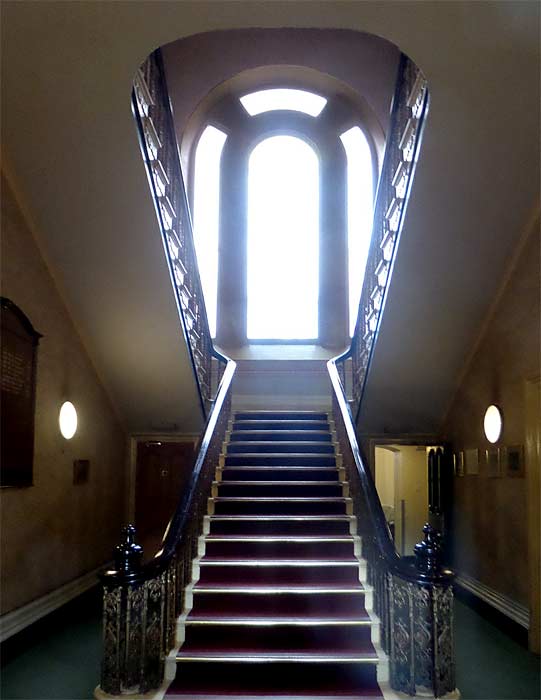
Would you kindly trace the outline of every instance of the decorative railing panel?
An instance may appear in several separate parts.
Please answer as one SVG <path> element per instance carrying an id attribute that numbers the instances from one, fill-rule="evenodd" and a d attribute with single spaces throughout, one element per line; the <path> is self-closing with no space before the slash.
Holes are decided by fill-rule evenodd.
<path id="1" fill-rule="evenodd" d="M 155 51 L 145 62 L 136 74 L 133 91 L 133 107 L 138 127 L 142 152 L 146 165 L 157 212 L 183 327 L 200 393 L 203 409 L 206 415 L 213 400 L 226 359 L 215 351 L 210 333 L 198 269 L 190 215 L 179 156 L 178 146 L 160 51 Z"/>
<path id="2" fill-rule="evenodd" d="M 372 234 L 363 283 L 356 326 L 350 350 L 340 358 L 349 368 L 352 382 L 347 384 L 348 396 L 357 417 L 383 309 L 415 167 L 424 120 L 428 109 L 428 94 L 427 83 L 421 71 L 405 55 L 401 56 L 383 164 L 375 203 Z"/>
<path id="3" fill-rule="evenodd" d="M 203 436 L 200 450 L 192 472 L 191 480 L 169 525 L 159 554 L 146 564 L 141 565 L 142 549 L 135 542 L 135 528 L 130 524 L 124 529 L 123 542 L 115 549 L 115 568 L 102 574 L 103 592 L 103 658 L 100 691 L 113 695 L 145 693 L 159 688 L 164 682 L 165 660 L 168 654 L 176 645 L 176 620 L 183 611 L 185 588 L 191 580 L 193 558 L 197 555 L 198 539 L 202 531 L 203 521 L 230 414 L 232 379 L 236 363 L 229 361 L 225 371 Z"/>
<path id="4" fill-rule="evenodd" d="M 442 567 L 440 536 L 429 523 L 423 527 L 424 539 L 415 548 L 415 564 L 408 563 L 397 555 L 371 473 L 366 467 L 357 442 L 354 424 L 335 362 L 331 360 L 328 365 L 333 391 L 333 412 L 334 426 L 348 480 L 362 546 L 362 556 L 366 560 L 368 582 L 373 588 L 374 610 L 381 622 L 381 643 L 390 660 L 390 680 L 393 689 L 412 695 L 426 694 L 441 697 L 455 690 L 455 665 L 454 661 L 452 572 Z"/>

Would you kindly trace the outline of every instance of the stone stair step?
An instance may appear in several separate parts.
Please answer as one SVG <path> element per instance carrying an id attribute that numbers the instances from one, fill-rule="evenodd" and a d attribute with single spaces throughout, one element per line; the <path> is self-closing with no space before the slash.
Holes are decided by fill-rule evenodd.
<path id="1" fill-rule="evenodd" d="M 208 532 L 213 535 L 229 535 L 233 534 L 242 535 L 272 535 L 276 536 L 305 535 L 349 535 L 355 517 L 346 515 L 314 515 L 296 516 L 276 515 L 272 516 L 257 514 L 251 515 L 207 516 Z"/>
<path id="2" fill-rule="evenodd" d="M 327 514 L 347 514 L 348 505 L 351 508 L 351 501 L 347 498 L 320 497 L 314 498 L 272 497 L 252 497 L 248 498 L 238 497 L 218 497 L 211 499 L 214 509 L 214 514 L 222 515 L 229 514 L 253 514 L 262 515 L 297 514 L 304 515 Z"/>
<path id="3" fill-rule="evenodd" d="M 275 482 L 280 481 L 338 481 L 340 476 L 340 471 L 334 466 L 329 467 L 325 466 L 321 467 L 315 466 L 290 466 L 276 467 L 243 465 L 234 467 L 225 467 L 217 469 L 217 477 L 222 481 L 238 481 L 243 480 L 254 481 L 258 480 L 267 481 L 271 479 Z"/>

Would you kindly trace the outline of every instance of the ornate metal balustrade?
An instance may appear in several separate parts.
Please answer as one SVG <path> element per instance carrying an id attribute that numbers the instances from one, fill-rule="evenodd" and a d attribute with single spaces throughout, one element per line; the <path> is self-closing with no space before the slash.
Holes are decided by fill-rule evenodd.
<path id="1" fill-rule="evenodd" d="M 198 385 L 203 410 L 206 415 L 212 402 L 227 359 L 215 350 L 210 334 L 194 245 L 190 213 L 185 190 L 172 114 L 161 55 L 159 50 L 152 53 L 135 75 L 132 100 L 133 108 L 139 132 L 142 154 L 147 167 L 149 180 L 163 237 L 164 244 L 183 328 Z"/>
<path id="2" fill-rule="evenodd" d="M 376 338 L 385 301 L 414 172 L 424 121 L 428 107 L 428 94 L 427 83 L 421 71 L 403 54 L 400 62 L 383 164 L 376 197 L 371 241 L 365 271 L 356 326 L 350 349 L 340 358 L 339 369 L 343 381 L 349 373 L 352 379 L 347 384 L 348 396 L 357 419 L 368 369 Z"/>
<path id="3" fill-rule="evenodd" d="M 139 694 L 160 688 L 164 681 L 165 661 L 168 654 L 176 645 L 176 619 L 183 612 L 185 588 L 191 579 L 193 558 L 197 555 L 198 538 L 202 531 L 203 518 L 207 511 L 207 502 L 230 416 L 231 384 L 236 364 L 229 360 L 222 378 L 215 402 L 209 417 L 189 486 L 168 526 L 160 553 L 145 565 L 141 564 L 142 550 L 135 542 L 135 529 L 130 524 L 125 528 L 123 543 L 116 548 L 114 569 L 106 572 L 101 576 L 104 593 L 103 622 L 103 658 L 100 691 L 112 695 Z"/>
<path id="4" fill-rule="evenodd" d="M 350 486 L 350 491 L 362 546 L 362 556 L 366 559 L 368 580 L 374 591 L 374 609 L 381 622 L 381 642 L 390 659 L 390 681 L 393 689 L 412 695 L 426 695 L 440 698 L 455 691 L 455 671 L 453 629 L 453 573 L 441 566 L 441 546 L 439 534 L 428 523 L 423 528 L 424 540 L 415 546 L 415 564 L 410 564 L 397 555 L 371 473 L 366 467 L 357 442 L 354 424 L 335 362 L 331 360 L 328 364 L 333 390 L 333 412 L 336 434 Z"/>

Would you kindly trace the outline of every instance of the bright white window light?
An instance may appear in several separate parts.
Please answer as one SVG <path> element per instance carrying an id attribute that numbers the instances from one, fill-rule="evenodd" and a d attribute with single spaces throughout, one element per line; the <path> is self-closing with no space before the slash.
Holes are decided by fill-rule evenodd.
<path id="1" fill-rule="evenodd" d="M 194 238 L 199 269 L 210 331 L 213 339 L 216 335 L 217 297 L 219 213 L 220 199 L 220 159 L 227 135 L 218 129 L 210 125 L 205 128 L 198 142 L 195 159 L 194 192 Z"/>
<path id="2" fill-rule="evenodd" d="M 314 339 L 318 337 L 319 231 L 319 162 L 315 151 L 304 141 L 295 137 L 282 135 L 268 138 L 255 147 L 249 159 L 248 192 L 248 273 L 247 334 L 249 339 Z"/>
<path id="3" fill-rule="evenodd" d="M 350 337 L 354 334 L 355 326 L 371 236 L 373 213 L 373 182 L 372 159 L 369 145 L 363 131 L 356 125 L 340 136 L 347 156 L 347 202 L 348 224 L 348 259 L 349 283 Z"/>
<path id="4" fill-rule="evenodd" d="M 488 441 L 493 444 L 497 442 L 500 438 L 503 426 L 503 419 L 501 411 L 496 405 L 490 405 L 487 409 L 484 418 L 484 429 L 485 435 Z"/>
<path id="5" fill-rule="evenodd" d="M 63 437 L 68 440 L 72 438 L 75 434 L 77 429 L 77 413 L 74 405 L 70 402 L 64 402 L 61 407 L 59 415 L 59 425 L 60 431 Z"/>
<path id="6" fill-rule="evenodd" d="M 327 103 L 327 99 L 316 94 L 302 90 L 283 88 L 277 89 L 268 89 L 248 94 L 240 98 L 242 104 L 250 116 L 253 116 L 264 112 L 276 110 L 288 110 L 299 111 L 314 117 L 320 116 L 319 115 Z"/>

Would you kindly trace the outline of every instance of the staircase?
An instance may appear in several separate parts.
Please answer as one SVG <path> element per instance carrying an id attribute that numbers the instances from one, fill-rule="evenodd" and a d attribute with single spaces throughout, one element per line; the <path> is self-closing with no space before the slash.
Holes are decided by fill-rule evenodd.
<path id="1" fill-rule="evenodd" d="M 187 588 L 185 613 L 179 618 L 177 637 L 181 645 L 176 655 L 176 675 L 165 696 L 169 698 L 192 698 L 211 700 L 226 698 L 257 699 L 273 697 L 298 699 L 379 698 L 388 678 L 387 658 L 379 648 L 379 622 L 372 611 L 372 589 L 365 583 L 366 567 L 360 555 L 360 542 L 340 456 L 336 453 L 332 422 L 327 413 L 305 412 L 237 412 L 228 430 L 216 474 L 197 558 L 193 565 L 193 581 Z"/>

